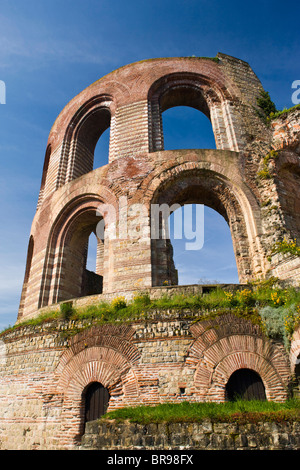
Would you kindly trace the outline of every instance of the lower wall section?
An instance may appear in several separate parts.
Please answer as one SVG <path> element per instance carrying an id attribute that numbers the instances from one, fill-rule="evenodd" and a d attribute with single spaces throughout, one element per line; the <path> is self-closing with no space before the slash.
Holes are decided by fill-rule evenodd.
<path id="1" fill-rule="evenodd" d="M 203 450 L 300 450 L 300 423 L 274 423 L 270 422 L 253 424 L 215 423 L 208 421 L 201 423 L 145 424 L 124 423 L 118 424 L 113 421 L 102 420 L 87 423 L 85 436 L 83 436 L 81 450 L 113 450 L 132 449 L 137 450 L 141 449 L 150 450 L 182 450 L 186 449 Z"/>
<path id="2" fill-rule="evenodd" d="M 253 373 L 268 401 L 283 402 L 289 397 L 288 390 L 291 379 L 292 365 L 282 344 L 266 337 L 257 324 L 229 313 L 199 319 L 194 311 L 155 311 L 151 318 L 129 322 L 99 323 L 95 320 L 50 321 L 39 325 L 20 326 L 1 335 L 0 388 L 0 449 L 74 449 L 80 446 L 86 423 L 91 419 L 98 419 L 102 414 L 87 419 L 86 412 L 89 407 L 89 393 L 93 384 L 106 389 L 108 393 L 107 411 L 134 405 L 154 405 L 162 403 L 199 402 L 224 402 L 228 397 L 232 377 L 238 377 L 236 393 L 241 394 L 245 372 L 252 384 Z M 243 446 L 247 435 L 247 445 L 256 441 L 249 438 L 254 432 L 237 430 L 217 432 L 217 427 L 206 431 L 196 431 L 197 425 L 182 425 L 179 431 L 174 428 L 146 428 L 140 433 L 132 428 L 119 438 L 113 437 L 119 428 L 112 429 L 107 425 L 108 435 L 100 437 L 100 446 L 120 445 L 137 446 L 152 445 L 156 446 L 177 445 L 181 442 L 191 445 L 213 446 L 219 440 L 222 446 L 232 445 Z M 300 356 L 298 335 L 290 348 L 295 358 Z M 293 432 L 291 428 L 274 432 L 278 436 L 286 436 Z M 269 437 L 266 441 L 274 445 L 282 439 Z M 288 445 L 295 443 L 288 438 L 282 437 Z M 232 435 L 229 441 L 228 433 Z"/>

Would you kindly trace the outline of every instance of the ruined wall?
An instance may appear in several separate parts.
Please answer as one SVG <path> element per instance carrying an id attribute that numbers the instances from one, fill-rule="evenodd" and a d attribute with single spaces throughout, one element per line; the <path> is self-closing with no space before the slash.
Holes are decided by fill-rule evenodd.
<path id="1" fill-rule="evenodd" d="M 79 446 L 84 428 L 84 391 L 90 383 L 96 381 L 108 388 L 110 395 L 109 410 L 140 404 L 152 405 L 164 402 L 197 401 L 224 401 L 226 384 L 233 372 L 242 368 L 248 368 L 257 372 L 262 379 L 268 400 L 283 401 L 287 398 L 287 391 L 291 376 L 291 368 L 288 356 L 280 343 L 268 340 L 257 327 L 250 322 L 229 314 L 199 322 L 191 317 L 191 312 L 156 312 L 147 320 L 139 320 L 130 323 L 94 324 L 90 321 L 68 321 L 51 322 L 38 326 L 21 327 L 0 336 L 5 348 L 0 367 L 0 449 L 71 449 Z M 299 354 L 297 341 L 293 347 L 294 354 Z"/>
<path id="2" fill-rule="evenodd" d="M 85 249 L 89 234 L 96 231 L 101 219 L 106 226 L 101 260 L 96 261 L 102 270 L 104 293 L 153 287 L 165 283 L 176 284 L 177 280 L 171 250 L 167 240 L 153 240 L 150 221 L 152 204 L 194 203 L 205 204 L 219 212 L 229 224 L 240 282 L 275 275 L 291 284 L 298 284 L 300 272 L 299 257 L 273 255 L 272 246 L 286 237 L 299 239 L 299 129 L 300 111 L 296 110 L 292 115 L 281 117 L 269 124 L 259 117 L 256 111 L 257 99 L 263 87 L 247 62 L 219 53 L 216 58 L 171 58 L 147 60 L 121 67 L 91 85 L 72 100 L 60 113 L 49 134 L 37 211 L 32 224 L 26 271 L 19 312 L 19 320 L 34 316 L 39 308 L 82 295 L 82 283 L 85 270 Z M 168 108 L 182 105 L 192 106 L 210 118 L 216 142 L 216 150 L 186 150 L 164 151 L 162 113 Z M 110 128 L 109 164 L 97 169 L 93 165 L 94 148 L 102 133 Z M 112 211 L 115 215 L 116 237 L 110 237 Z M 136 212 L 136 204 L 143 204 L 145 210 L 141 215 Z M 278 154 L 278 158 L 265 158 L 273 148 Z M 125 233 L 123 229 L 124 217 L 128 224 Z"/>

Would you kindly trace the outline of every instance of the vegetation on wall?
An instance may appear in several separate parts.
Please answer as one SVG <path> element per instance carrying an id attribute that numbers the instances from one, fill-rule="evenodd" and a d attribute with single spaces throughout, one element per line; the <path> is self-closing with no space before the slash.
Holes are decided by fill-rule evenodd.
<path id="1" fill-rule="evenodd" d="M 184 294 L 162 295 L 159 299 L 152 300 L 147 293 L 137 293 L 132 301 L 127 301 L 124 297 L 118 296 L 110 302 L 102 302 L 84 307 L 74 307 L 71 302 L 61 303 L 56 311 L 49 312 L 45 311 L 37 317 L 16 325 L 12 329 L 19 328 L 23 326 L 33 326 L 40 325 L 46 322 L 65 321 L 82 322 L 90 320 L 99 324 L 138 321 L 145 321 L 163 313 L 171 318 L 180 312 L 186 318 L 196 321 L 211 319 L 224 314 L 232 313 L 238 317 L 246 319 L 259 326 L 264 333 L 271 338 L 281 339 L 288 350 L 293 331 L 300 325 L 300 291 L 294 288 L 283 289 L 277 286 L 277 280 L 272 278 L 265 281 L 255 282 L 243 288 L 232 290 L 227 290 L 220 287 L 213 288 L 207 294 Z M 79 330 L 75 327 L 64 330 L 65 336 L 76 334 Z"/>
<path id="2" fill-rule="evenodd" d="M 298 104 L 290 108 L 284 108 L 283 110 L 279 111 L 271 112 L 269 116 L 268 117 L 269 120 L 273 120 L 281 116 L 286 115 L 291 112 L 297 109 L 300 109 L 300 104 Z"/>
<path id="3" fill-rule="evenodd" d="M 276 106 L 270 97 L 269 92 L 262 90 L 264 91 L 260 91 L 259 95 L 256 101 L 257 103 L 257 108 L 255 108 L 256 112 L 261 119 L 266 123 L 264 124 L 269 124 L 272 120 L 276 119 L 281 116 L 285 116 L 289 113 L 297 109 L 300 109 L 300 104 L 296 104 L 296 105 L 290 108 L 285 108 L 282 110 L 277 110 Z"/>
<path id="4" fill-rule="evenodd" d="M 280 253 L 293 255 L 300 256 L 300 247 L 297 243 L 296 239 L 290 241 L 285 238 L 283 240 L 278 242 L 273 245 L 272 250 L 272 254 Z"/>
<path id="5" fill-rule="evenodd" d="M 278 113 L 275 105 L 271 99 L 269 93 L 269 92 L 262 90 L 262 92 L 261 90 L 257 99 L 257 104 L 258 108 L 256 108 L 256 111 L 259 117 L 267 124 L 270 116 L 272 114 Z"/>
<path id="6" fill-rule="evenodd" d="M 271 175 L 269 167 L 270 162 L 278 157 L 278 153 L 274 150 L 272 150 L 266 155 L 265 155 L 262 161 L 262 168 L 258 171 L 257 175 L 259 179 L 263 179 L 263 180 L 272 178 L 271 177 Z"/>
<path id="7" fill-rule="evenodd" d="M 300 420 L 300 400 L 294 399 L 290 399 L 283 403 L 278 403 L 267 401 L 251 400 L 253 401 L 238 400 L 231 402 L 218 403 L 208 402 L 197 403 L 185 402 L 178 404 L 167 403 L 154 406 L 141 406 L 124 408 L 109 412 L 101 419 L 113 419 L 117 421 L 129 420 L 131 422 L 143 424 L 155 423 L 194 422 L 201 422 L 208 419 L 214 422 L 227 422 L 243 424 L 245 423 L 270 422 L 286 422 L 291 421 L 295 422 Z"/>

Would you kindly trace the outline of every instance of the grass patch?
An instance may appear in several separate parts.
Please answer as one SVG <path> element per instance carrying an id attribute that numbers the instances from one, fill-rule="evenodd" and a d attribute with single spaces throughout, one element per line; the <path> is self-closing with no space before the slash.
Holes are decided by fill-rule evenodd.
<path id="1" fill-rule="evenodd" d="M 254 283 L 245 288 L 231 291 L 217 287 L 207 293 L 194 295 L 190 294 L 175 294 L 171 296 L 165 295 L 155 300 L 150 299 L 149 295 L 141 293 L 136 295 L 131 302 L 122 297 L 117 297 L 110 302 L 101 302 L 85 307 L 74 307 L 71 302 L 61 303 L 57 311 L 44 312 L 35 318 L 20 323 L 3 331 L 2 335 L 7 332 L 25 326 L 34 326 L 41 325 L 46 322 L 52 322 L 55 327 L 55 322 L 64 321 L 81 321 L 89 320 L 100 324 L 150 320 L 157 312 L 171 317 L 178 313 L 182 312 L 186 317 L 195 321 L 210 319 L 223 314 L 230 313 L 258 324 L 268 336 L 284 339 L 286 346 L 295 328 L 300 324 L 300 290 L 294 288 L 282 289 L 276 286 L 276 278 L 266 281 Z M 73 331 L 71 327 L 64 333 L 70 336 L 79 331 L 74 326 Z"/>
<path id="2" fill-rule="evenodd" d="M 297 109 L 300 109 L 300 104 L 298 104 L 288 109 L 286 108 L 282 109 L 284 110 L 278 111 L 274 111 L 270 113 L 268 117 L 270 119 L 268 120 L 273 120 L 279 117 L 279 116 L 286 115 L 291 112 Z"/>
<path id="3" fill-rule="evenodd" d="M 110 412 L 102 417 L 104 419 L 113 419 L 119 421 L 123 421 L 127 420 L 134 423 L 144 424 L 155 423 L 201 422 L 208 419 L 217 422 L 236 422 L 243 423 L 267 421 L 271 422 L 296 421 L 300 421 L 300 400 L 294 399 L 290 399 L 283 403 L 279 403 L 255 400 L 251 401 L 238 400 L 233 402 L 215 403 L 210 402 L 200 403 L 183 402 L 179 404 L 174 404 L 168 403 L 155 406 L 141 406 L 124 408 Z"/>

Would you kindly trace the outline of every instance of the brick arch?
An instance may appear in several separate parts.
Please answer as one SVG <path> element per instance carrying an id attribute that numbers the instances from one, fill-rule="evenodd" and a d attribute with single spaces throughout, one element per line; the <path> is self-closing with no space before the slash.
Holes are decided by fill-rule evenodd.
<path id="1" fill-rule="evenodd" d="M 167 204 L 171 207 L 175 203 L 182 205 L 188 203 L 194 203 L 205 204 L 219 212 L 225 219 L 230 227 L 240 282 L 245 282 L 254 277 L 257 270 L 265 270 L 264 261 L 260 254 L 259 236 L 261 229 L 260 222 L 257 218 L 258 204 L 250 189 L 241 179 L 235 167 L 227 163 L 224 167 L 216 158 L 219 154 L 219 151 L 193 152 L 177 152 L 167 151 L 170 158 L 167 165 L 164 163 L 157 167 L 155 171 L 145 179 L 140 189 L 143 193 L 145 202 L 151 209 L 151 204 Z M 157 245 L 163 245 L 164 240 L 152 240 L 152 285 L 161 285 L 167 278 L 172 284 L 172 277 L 173 267 L 168 243 L 159 247 L 160 252 L 165 249 L 166 264 L 164 273 L 159 269 L 161 273 L 158 278 L 156 271 L 156 262 L 154 258 L 158 250 Z M 141 196 L 138 190 L 135 201 Z M 161 256 L 157 262 L 161 265 Z M 180 163 L 178 154 L 182 155 Z M 231 158 L 235 156 L 229 152 Z"/>
<path id="2" fill-rule="evenodd" d="M 195 368 L 194 383 L 199 391 L 199 400 L 224 401 L 225 397 L 225 387 L 232 373 L 237 370 L 245 368 L 253 370 L 259 374 L 265 386 L 267 399 L 271 400 L 284 401 L 287 397 L 287 386 L 290 376 L 290 372 L 287 358 L 282 347 L 269 341 L 262 333 L 257 325 L 254 325 L 249 321 L 229 315 L 224 315 L 213 320 L 203 321 L 191 327 L 192 333 L 197 336 L 188 353 L 187 364 L 194 364 Z"/>
<path id="3" fill-rule="evenodd" d="M 81 287 L 84 265 L 86 258 L 86 251 L 88 239 L 92 231 L 96 232 L 99 221 L 103 220 L 106 227 L 110 225 L 110 221 L 111 214 L 107 207 L 114 206 L 112 197 L 107 205 L 99 195 L 93 194 L 83 194 L 76 197 L 64 206 L 54 222 L 49 236 L 39 301 L 39 307 L 80 296 Z"/>
<path id="4" fill-rule="evenodd" d="M 50 160 L 52 151 L 51 144 L 48 144 L 46 150 L 44 161 L 42 176 L 40 190 L 38 202 L 37 206 L 38 208 L 41 204 L 43 200 L 47 195 L 47 189 L 46 184 L 48 173 Z"/>
<path id="5" fill-rule="evenodd" d="M 232 112 L 231 107 L 231 103 L 233 99 L 226 87 L 217 82 L 215 78 L 209 75 L 193 73 L 185 71 L 181 71 L 165 75 L 156 80 L 149 89 L 148 95 L 149 105 L 149 152 L 163 150 L 163 143 L 162 112 L 174 106 L 190 106 L 202 112 L 206 115 L 211 122 L 217 148 L 222 149 L 239 150 L 238 139 L 239 141 L 238 129 L 234 129 L 231 116 Z"/>
<path id="6" fill-rule="evenodd" d="M 70 341 L 69 349 L 65 350 L 55 371 L 55 376 L 57 383 L 57 391 L 62 397 L 62 437 L 69 441 L 82 434 L 84 419 L 84 405 L 83 394 L 87 386 L 93 382 L 99 382 L 108 389 L 111 397 L 108 410 L 138 402 L 139 396 L 139 390 L 133 367 L 138 362 L 140 355 L 135 346 L 130 343 L 130 339 L 134 333 L 132 329 L 123 325 L 119 327 L 111 325 L 105 325 L 98 327 L 93 327 L 75 335 Z"/>
<path id="7" fill-rule="evenodd" d="M 92 98 L 82 105 L 71 119 L 66 131 L 64 139 L 64 151 L 61 157 L 61 174 L 59 186 L 75 179 L 80 176 L 93 170 L 94 152 L 97 143 L 103 132 L 110 127 L 111 122 L 111 118 L 115 110 L 115 104 L 111 95 L 100 95 Z"/>

